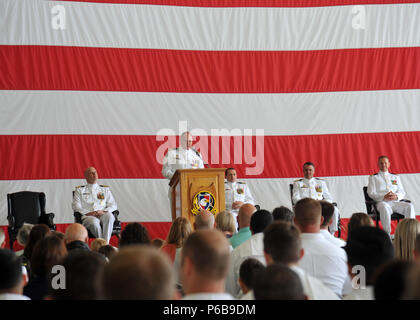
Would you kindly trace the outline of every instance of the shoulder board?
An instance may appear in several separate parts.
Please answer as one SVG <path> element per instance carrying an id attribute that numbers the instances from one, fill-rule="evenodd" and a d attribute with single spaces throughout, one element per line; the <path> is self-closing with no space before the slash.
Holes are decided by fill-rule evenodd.
<path id="1" fill-rule="evenodd" d="M 100 185 L 100 187 L 110 188 L 109 187 L 108 185 Z"/>
<path id="2" fill-rule="evenodd" d="M 302 178 L 300 179 L 294 180 L 294 182 L 302 181 L 303 179 Z"/>
<path id="3" fill-rule="evenodd" d="M 245 185 L 247 183 L 238 181 L 237 183 L 240 184 L 244 184 Z"/>
<path id="4" fill-rule="evenodd" d="M 193 150 L 196 154 L 197 156 L 201 157 L 200 151 L 199 153 L 195 148 L 191 148 L 191 150 Z"/>
<path id="5" fill-rule="evenodd" d="M 371 174 L 371 176 L 375 176 L 379 174 L 377 173 L 373 173 L 375 174 Z"/>
<path id="6" fill-rule="evenodd" d="M 324 181 L 324 179 L 319 178 L 315 177 L 316 180 L 319 180 Z"/>
<path id="7" fill-rule="evenodd" d="M 398 174 L 390 173 L 389 174 L 396 176 L 398 176 Z"/>
<path id="8" fill-rule="evenodd" d="M 76 186 L 76 189 L 79 188 L 85 187 L 87 185 L 83 185 L 79 186 Z"/>

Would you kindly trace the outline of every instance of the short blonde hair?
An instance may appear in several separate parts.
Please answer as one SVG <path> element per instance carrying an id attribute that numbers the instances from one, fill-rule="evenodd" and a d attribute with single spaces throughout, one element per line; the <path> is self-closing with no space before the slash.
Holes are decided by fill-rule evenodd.
<path id="1" fill-rule="evenodd" d="M 192 232 L 192 226 L 190 222 L 187 218 L 183 217 L 177 217 L 173 222 L 170 228 L 166 241 L 167 244 L 175 244 L 177 248 L 178 248 L 182 247 L 186 239 Z"/>
<path id="2" fill-rule="evenodd" d="M 108 244 L 106 240 L 102 238 L 97 238 L 93 240 L 91 244 L 91 250 L 97 252 L 98 252 L 101 247 Z"/>
<path id="3" fill-rule="evenodd" d="M 396 257 L 404 261 L 414 261 L 414 256 L 413 252 L 415 249 L 415 245 L 417 236 L 420 232 L 420 222 L 415 219 L 404 219 L 399 222 L 396 228 L 394 238 L 394 244 Z"/>
<path id="4" fill-rule="evenodd" d="M 232 233 L 232 234 L 236 232 L 236 225 L 235 220 L 232 214 L 228 211 L 222 211 L 217 214 L 217 215 L 215 219 L 216 228 L 221 231 L 224 232 L 228 232 Z"/>

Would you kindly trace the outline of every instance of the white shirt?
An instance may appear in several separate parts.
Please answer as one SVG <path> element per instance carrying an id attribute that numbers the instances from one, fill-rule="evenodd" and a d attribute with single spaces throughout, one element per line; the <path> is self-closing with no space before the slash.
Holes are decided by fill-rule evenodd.
<path id="1" fill-rule="evenodd" d="M 245 203 L 249 203 L 253 205 L 255 204 L 252 195 L 248 186 L 245 182 L 236 181 L 234 182 L 225 181 L 225 195 L 226 209 L 233 213 L 236 218 L 240 208 L 234 209 L 232 207 L 233 202 L 240 201 Z"/>
<path id="2" fill-rule="evenodd" d="M 4 293 L 0 294 L 0 301 L 3 300 L 32 300 L 28 297 L 20 294 L 10 293 Z"/>
<path id="3" fill-rule="evenodd" d="M 321 229 L 320 232 L 324 237 L 327 240 L 341 248 L 345 246 L 346 244 L 347 243 L 343 240 L 334 236 L 327 230 Z"/>
<path id="4" fill-rule="evenodd" d="M 234 300 L 234 299 L 230 294 L 226 293 L 196 293 L 192 294 L 186 295 L 181 299 L 184 300 Z"/>
<path id="5" fill-rule="evenodd" d="M 291 269 L 297 273 L 301 281 L 305 295 L 308 297 L 308 300 L 341 300 L 332 290 L 327 287 L 319 280 L 311 276 L 301 268 L 297 266 L 290 266 Z"/>
<path id="6" fill-rule="evenodd" d="M 181 147 L 169 149 L 165 156 L 163 160 L 162 174 L 166 179 L 171 179 L 176 170 L 181 169 L 191 169 L 204 168 L 204 163 L 202 159 L 201 154 L 193 148 L 187 149 Z"/>
<path id="7" fill-rule="evenodd" d="M 84 215 L 90 212 L 100 210 L 107 211 L 111 213 L 117 209 L 117 205 L 111 192 L 110 188 L 107 186 L 102 186 L 95 183 L 77 187 L 75 191 L 72 205 L 73 211 L 78 212 Z"/>
<path id="8" fill-rule="evenodd" d="M 341 297 L 351 291 L 351 282 L 348 274 L 347 257 L 345 250 L 337 246 L 326 240 L 321 233 L 301 233 L 302 247 L 304 250 L 304 255 L 297 265 L 308 273 L 322 282 L 326 286 Z"/>
<path id="9" fill-rule="evenodd" d="M 317 178 L 305 179 L 307 178 L 303 178 L 294 181 L 293 186 L 293 191 L 292 196 L 293 204 L 295 204 L 300 200 L 304 198 L 311 198 L 317 200 L 324 200 L 332 203 L 333 199 L 328 189 L 325 181 L 321 179 Z"/>
<path id="10" fill-rule="evenodd" d="M 239 270 L 241 265 L 244 260 L 250 257 L 255 258 L 261 262 L 266 266 L 266 261 L 264 255 L 263 232 L 252 235 L 252 237 L 243 243 L 234 249 L 231 254 L 231 261 L 227 278 L 226 283 L 226 292 L 230 293 L 233 297 L 239 298 L 242 296 L 242 292 L 238 283 L 239 275 Z"/>
<path id="11" fill-rule="evenodd" d="M 405 192 L 399 176 L 392 174 L 388 172 L 383 172 L 381 171 L 378 173 L 370 176 L 369 179 L 367 192 L 370 197 L 375 201 L 383 201 L 385 195 L 390 191 L 398 195 L 398 201 L 402 200 L 405 196 Z"/>

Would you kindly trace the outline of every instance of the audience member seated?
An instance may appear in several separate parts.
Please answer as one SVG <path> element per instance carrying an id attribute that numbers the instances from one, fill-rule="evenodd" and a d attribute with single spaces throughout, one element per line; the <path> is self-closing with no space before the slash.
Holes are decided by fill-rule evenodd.
<path id="1" fill-rule="evenodd" d="M 416 238 L 415 245 L 414 249 L 413 254 L 415 260 L 420 260 L 420 233 Z"/>
<path id="2" fill-rule="evenodd" d="M 416 261 L 410 264 L 409 271 L 407 272 L 406 285 L 405 290 L 403 294 L 403 300 L 420 300 L 420 261 Z"/>
<path id="3" fill-rule="evenodd" d="M 254 213 L 251 218 L 250 229 L 252 234 L 251 238 L 247 240 L 233 250 L 231 254 L 231 262 L 226 284 L 226 291 L 236 298 L 240 298 L 242 294 L 238 283 L 240 266 L 245 259 L 249 257 L 253 257 L 259 260 L 265 265 L 265 262 L 263 246 L 263 230 L 272 223 L 273 219 L 271 212 L 264 210 L 259 210 Z"/>
<path id="4" fill-rule="evenodd" d="M 90 249 L 95 252 L 99 252 L 98 251 L 102 246 L 104 246 L 108 244 L 106 240 L 102 238 L 96 238 L 91 242 L 90 247 Z"/>
<path id="5" fill-rule="evenodd" d="M 24 289 L 24 294 L 33 300 L 42 300 L 48 295 L 50 283 L 50 274 L 54 265 L 58 265 L 62 263 L 67 254 L 67 250 L 63 240 L 54 235 L 49 235 L 39 241 L 34 247 L 31 258 L 31 271 L 32 273 L 29 281 L 27 285 Z"/>
<path id="6" fill-rule="evenodd" d="M 166 255 L 150 246 L 138 245 L 124 246 L 110 261 L 104 268 L 100 276 L 100 286 L 102 294 L 102 299 L 111 300 L 168 300 L 174 298 L 175 288 L 175 279 L 170 261 Z"/>
<path id="7" fill-rule="evenodd" d="M 160 249 L 167 254 L 170 259 L 173 264 L 176 256 L 179 253 L 186 239 L 192 232 L 192 227 L 190 222 L 187 218 L 183 217 L 177 217 L 173 222 L 168 233 L 166 240 Z"/>
<path id="8" fill-rule="evenodd" d="M 160 238 L 155 238 L 151 241 L 151 245 L 156 248 L 159 249 L 164 245 L 165 242 L 166 241 Z"/>
<path id="9" fill-rule="evenodd" d="M 214 223 L 215 219 L 213 214 L 210 212 L 206 210 L 202 210 L 196 215 L 194 223 L 194 230 L 209 229 L 215 228 L 214 227 Z"/>
<path id="10" fill-rule="evenodd" d="M 393 244 L 395 249 L 395 258 L 405 261 L 414 261 L 414 255 L 416 239 L 420 232 L 420 222 L 415 219 L 407 218 L 402 220 L 398 223 L 395 231 Z"/>
<path id="11" fill-rule="evenodd" d="M 13 251 L 6 249 L 0 249 L 0 300 L 29 300 L 30 298 L 23 295 L 23 290 L 25 282 L 24 278 L 22 274 L 22 267 L 20 259 L 15 254 Z M 1 229 L 0 234 L 0 245 L 4 240 L 1 239 Z"/>
<path id="12" fill-rule="evenodd" d="M 353 213 L 349 220 L 347 227 L 347 238 L 351 237 L 351 232 L 352 230 L 362 226 L 375 226 L 373 219 L 367 214 L 362 212 L 356 212 L 358 213 Z"/>
<path id="13" fill-rule="evenodd" d="M 320 227 L 322 220 L 322 209 L 319 201 L 309 198 L 305 198 L 296 202 L 295 209 L 295 224 L 301 231 L 302 248 L 304 249 L 304 255 L 300 260 L 298 265 L 310 275 L 318 279 L 340 297 L 351 291 L 349 278 L 347 268 L 347 259 L 345 251 L 327 240 L 320 232 Z"/>
<path id="14" fill-rule="evenodd" d="M 25 248 L 29 238 L 29 235 L 34 225 L 32 224 L 24 223 L 22 227 L 19 230 L 17 234 L 17 239 L 16 239 L 19 245 L 23 247 L 23 249 L 20 250 L 15 252 L 15 253 L 17 256 L 21 256 L 24 252 L 24 247 Z"/>
<path id="15" fill-rule="evenodd" d="M 239 278 L 238 282 L 241 289 L 244 294 L 240 300 L 255 300 L 253 292 L 253 285 L 256 278 L 256 274 L 261 270 L 265 268 L 264 264 L 263 264 L 258 260 L 254 258 L 246 258 L 242 263 L 240 267 L 239 274 Z"/>
<path id="16" fill-rule="evenodd" d="M 229 244 L 227 239 L 219 230 L 211 229 L 206 229 L 193 232 L 187 239 L 182 250 L 181 261 L 181 280 L 185 295 L 182 299 L 189 300 L 231 300 L 232 296 L 224 292 L 226 278 L 230 259 Z"/>
<path id="17" fill-rule="evenodd" d="M 299 276 L 293 270 L 286 266 L 281 264 L 273 264 L 268 266 L 257 274 L 258 281 L 255 282 L 254 287 L 254 295 L 256 300 L 304 300 L 306 299 L 302 285 Z"/>
<path id="18" fill-rule="evenodd" d="M 118 252 L 118 249 L 113 246 L 108 244 L 103 246 L 98 249 L 98 253 L 102 254 L 104 257 L 108 259 L 108 260 Z"/>
<path id="19" fill-rule="evenodd" d="M 373 276 L 374 296 L 375 300 L 401 300 L 404 292 L 406 288 L 406 276 L 408 273 L 412 262 L 397 260 L 393 260 L 382 265 L 378 268 Z"/>
<path id="20" fill-rule="evenodd" d="M 256 211 L 255 205 L 249 204 L 245 204 L 240 207 L 239 212 L 237 218 L 239 229 L 239 231 L 232 236 L 229 240 L 231 245 L 233 249 L 235 248 L 250 238 L 251 238 L 252 234 L 250 230 L 250 225 L 251 217 Z"/>
<path id="21" fill-rule="evenodd" d="M 341 248 L 342 247 L 346 245 L 345 241 L 341 240 L 342 239 L 336 237 L 329 232 L 329 228 L 333 222 L 333 217 L 335 209 L 334 205 L 330 203 L 327 201 L 321 200 L 320 203 L 321 203 L 322 211 L 322 222 L 320 227 L 320 231 L 321 233 L 325 238 L 327 240 Z"/>
<path id="22" fill-rule="evenodd" d="M 31 277 L 31 268 L 30 263 L 32 255 L 32 252 L 34 248 L 38 241 L 42 239 L 49 234 L 50 234 L 50 230 L 47 225 L 43 224 L 37 224 L 31 229 L 28 240 L 23 253 L 21 256 L 21 261 L 22 265 L 26 267 L 29 277 Z"/>
<path id="23" fill-rule="evenodd" d="M 215 228 L 216 228 L 222 232 L 227 238 L 231 238 L 232 236 L 236 231 L 236 223 L 235 219 L 232 214 L 228 211 L 221 211 L 216 215 L 215 222 Z"/>
<path id="24" fill-rule="evenodd" d="M 294 271 L 299 277 L 301 281 L 305 295 L 310 300 L 338 300 L 339 298 L 332 290 L 328 288 L 319 280 L 311 276 L 301 268 L 298 266 L 299 260 L 306 254 L 302 248 L 302 243 L 299 230 L 296 226 L 284 221 L 277 221 L 268 226 L 264 231 L 264 253 L 267 264 L 268 265 L 280 263 L 286 265 Z"/>
<path id="25" fill-rule="evenodd" d="M 83 225 L 78 223 L 74 223 L 67 227 L 65 234 L 64 241 L 66 245 L 66 247 L 69 252 L 73 250 L 79 249 L 80 250 L 86 250 L 90 251 L 90 249 L 88 245 L 89 238 L 87 229 Z"/>
<path id="26" fill-rule="evenodd" d="M 272 213 L 274 221 L 284 221 L 288 222 L 293 223 L 294 219 L 294 213 L 288 208 L 284 206 L 282 206 L 275 208 Z"/>
<path id="27" fill-rule="evenodd" d="M 128 245 L 139 245 L 141 244 L 150 245 L 150 239 L 149 234 L 147 230 L 144 226 L 139 223 L 129 223 L 123 230 L 121 233 L 121 237 L 119 242 L 119 246 L 120 248 Z"/>
<path id="28" fill-rule="evenodd" d="M 96 252 L 83 250 L 72 250 L 64 260 L 62 264 L 65 271 L 65 284 L 64 288 L 55 288 L 50 287 L 50 298 L 57 300 L 95 300 L 100 298 L 100 294 L 98 286 L 99 276 L 106 263 L 106 259 L 100 254 Z"/>
<path id="29" fill-rule="evenodd" d="M 374 227 L 365 226 L 354 229 L 344 248 L 348 257 L 348 270 L 349 274 L 352 279 L 352 292 L 343 299 L 348 300 L 374 300 L 373 276 L 378 267 L 394 258 L 394 249 L 389 235 L 381 229 Z"/>

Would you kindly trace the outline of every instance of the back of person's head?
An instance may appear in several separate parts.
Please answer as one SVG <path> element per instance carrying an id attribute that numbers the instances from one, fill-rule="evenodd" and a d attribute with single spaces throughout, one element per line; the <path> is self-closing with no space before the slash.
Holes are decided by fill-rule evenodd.
<path id="1" fill-rule="evenodd" d="M 227 275 L 230 257 L 229 243 L 224 235 L 219 230 L 213 229 L 205 229 L 203 230 L 199 230 L 191 234 L 187 239 L 182 250 L 181 261 L 181 265 L 185 264 L 185 259 L 189 259 L 197 273 L 201 274 L 205 278 L 211 280 L 221 280 L 225 279 Z"/>
<path id="2" fill-rule="evenodd" d="M 106 240 L 102 238 L 97 238 L 92 241 L 90 246 L 92 251 L 98 252 L 99 248 L 101 248 L 103 246 L 108 244 Z"/>
<path id="3" fill-rule="evenodd" d="M 68 244 L 74 241 L 79 241 L 87 243 L 88 241 L 88 232 L 86 228 L 86 227 L 79 223 L 73 223 L 66 228 L 64 239 L 66 244 Z"/>
<path id="4" fill-rule="evenodd" d="M 220 211 L 216 216 L 215 220 L 215 224 L 216 228 L 224 233 L 230 234 L 231 235 L 235 233 L 236 231 L 236 224 L 235 219 L 232 214 L 228 211 Z"/>
<path id="5" fill-rule="evenodd" d="M 7 293 L 14 292 L 20 294 L 22 294 L 23 289 L 22 266 L 19 258 L 15 254 L 14 252 L 8 249 L 0 249 L 0 293 Z"/>
<path id="6" fill-rule="evenodd" d="M 402 298 L 404 300 L 420 300 L 420 263 L 419 261 L 415 261 L 411 263 L 408 271 L 406 275 L 406 284 L 404 292 Z"/>
<path id="7" fill-rule="evenodd" d="M 67 254 L 67 250 L 64 241 L 58 237 L 53 235 L 49 235 L 37 242 L 32 253 L 31 260 L 31 272 L 37 276 L 44 277 L 49 275 L 53 266 L 56 265 L 61 264 Z"/>
<path id="8" fill-rule="evenodd" d="M 408 218 L 400 221 L 397 225 L 394 236 L 394 240 L 395 254 L 396 258 L 406 261 L 410 261 L 414 260 L 414 255 L 416 240 L 417 237 L 420 233 L 420 222 L 415 219 L 408 219 Z"/>
<path id="9" fill-rule="evenodd" d="M 393 260 L 382 265 L 378 268 L 373 276 L 374 294 L 376 300 L 401 300 L 404 292 L 406 288 L 406 276 L 409 270 L 411 264 L 407 261 Z"/>
<path id="10" fill-rule="evenodd" d="M 266 227 L 270 225 L 273 221 L 273 217 L 272 213 L 266 210 L 262 209 L 257 211 L 251 216 L 250 228 L 252 233 L 255 234 L 263 232 Z"/>
<path id="11" fill-rule="evenodd" d="M 258 272 L 256 280 L 253 285 L 254 296 L 256 300 L 305 300 L 305 296 L 300 278 L 296 273 L 288 267 L 282 264 L 273 264 L 268 266 L 264 269 Z"/>
<path id="12" fill-rule="evenodd" d="M 31 231 L 34 226 L 33 224 L 24 223 L 22 227 L 19 230 L 17 235 L 17 239 L 18 243 L 22 246 L 26 246 L 27 242 L 28 242 L 29 236 Z M 1 245 L 1 240 L 0 243 Z"/>
<path id="13" fill-rule="evenodd" d="M 244 203 L 239 209 L 237 219 L 239 228 L 249 227 L 250 225 L 252 215 L 257 211 L 257 210 L 254 205 L 253 205 L 249 203 Z"/>
<path id="14" fill-rule="evenodd" d="M 139 223 L 130 223 L 122 230 L 121 235 L 121 237 L 119 242 L 119 246 L 121 247 L 129 245 L 148 244 L 150 244 L 150 238 L 147 229 Z"/>
<path id="15" fill-rule="evenodd" d="M 128 246 L 123 248 L 111 258 L 109 263 L 105 266 L 100 277 L 100 283 L 103 295 L 102 299 L 113 300 L 168 300 L 173 298 L 175 287 L 175 277 L 173 273 L 172 266 L 167 256 L 163 253 L 150 246 L 140 245 L 135 246 Z"/>
<path id="16" fill-rule="evenodd" d="M 347 227 L 348 237 L 350 237 L 351 233 L 352 230 L 359 227 L 364 226 L 374 226 L 374 223 L 372 219 L 368 214 L 361 212 L 356 212 L 358 213 L 353 213 L 349 220 Z"/>
<path id="17" fill-rule="evenodd" d="M 24 255 L 29 259 L 31 259 L 33 249 L 37 242 L 43 238 L 50 233 L 50 230 L 47 225 L 43 224 L 36 224 L 38 225 L 34 225 L 30 232 L 28 240 L 24 250 Z"/>
<path id="18" fill-rule="evenodd" d="M 301 230 L 301 232 L 309 232 L 308 228 L 312 229 L 316 232 L 320 228 L 322 215 L 322 208 L 320 202 L 316 200 L 309 198 L 305 198 L 298 201 L 295 206 L 295 222 Z"/>
<path id="19" fill-rule="evenodd" d="M 347 254 L 348 258 L 348 263 L 353 267 L 359 265 L 364 267 L 366 274 L 366 284 L 370 285 L 372 282 L 372 277 L 377 268 L 381 265 L 393 259 L 394 255 L 394 249 L 389 235 L 381 229 L 374 227 L 364 226 L 352 230 L 352 235 L 348 239 L 345 247 L 343 247 Z"/>
<path id="20" fill-rule="evenodd" d="M 96 252 L 83 250 L 72 250 L 64 260 L 62 264 L 65 271 L 65 288 L 50 289 L 50 295 L 57 300 L 94 300 L 99 299 L 99 290 L 98 286 L 99 276 L 106 263 L 106 259 L 100 254 Z"/>
<path id="21" fill-rule="evenodd" d="M 284 221 L 288 222 L 293 223 L 294 218 L 294 214 L 293 211 L 288 208 L 284 206 L 280 206 L 280 207 L 275 208 L 272 213 L 274 221 Z"/>
<path id="22" fill-rule="evenodd" d="M 282 221 L 275 221 L 264 230 L 264 252 L 271 258 L 273 263 L 282 263 L 287 265 L 289 264 L 298 262 L 300 258 L 302 246 L 301 242 L 299 229 L 294 225 L 290 223 Z"/>
<path id="23" fill-rule="evenodd" d="M 192 230 L 192 226 L 190 222 L 187 218 L 183 217 L 178 217 L 172 222 L 166 241 L 169 244 L 175 244 L 177 248 L 178 248 L 182 247 L 187 237 L 191 234 Z"/>
<path id="24" fill-rule="evenodd" d="M 113 256 L 118 252 L 118 249 L 111 245 L 108 244 L 103 246 L 98 249 L 98 253 L 102 254 L 102 255 L 108 259 L 109 259 Z"/>
<path id="25" fill-rule="evenodd" d="M 206 210 L 205 210 L 198 212 L 195 218 L 194 225 L 195 230 L 210 229 L 214 228 L 214 223 L 215 219 L 213 214 Z"/>
<path id="26" fill-rule="evenodd" d="M 165 242 L 166 241 L 161 238 L 155 238 L 151 241 L 151 245 L 156 248 L 158 248 L 158 249 L 162 247 Z"/>
<path id="27" fill-rule="evenodd" d="M 243 282 L 242 283 L 241 287 L 243 292 L 246 293 L 244 290 L 243 286 L 245 286 L 247 290 L 252 290 L 254 282 L 259 271 L 265 268 L 264 264 L 255 258 L 250 257 L 246 259 L 241 263 L 239 271 L 239 282 Z"/>
<path id="28" fill-rule="evenodd" d="M 322 201 L 319 201 L 321 205 L 321 213 L 323 218 L 322 221 L 321 228 L 325 228 L 328 227 L 333 217 L 334 211 L 335 210 L 334 205 L 324 200 L 320 200 Z"/>
<path id="29" fill-rule="evenodd" d="M 420 234 L 418 235 L 417 235 L 415 243 L 414 252 L 414 257 L 417 261 L 418 260 L 420 259 Z"/>

